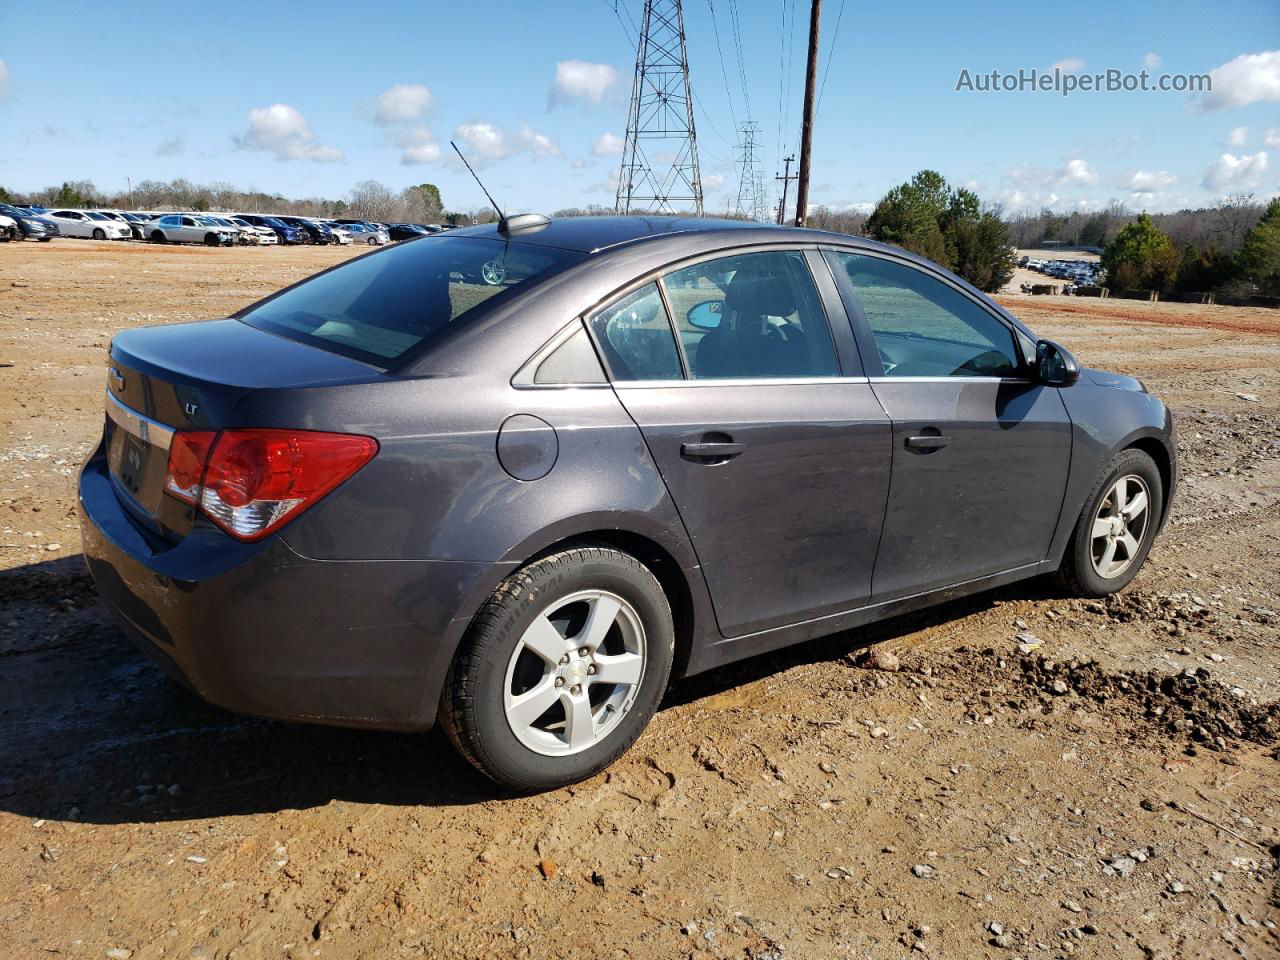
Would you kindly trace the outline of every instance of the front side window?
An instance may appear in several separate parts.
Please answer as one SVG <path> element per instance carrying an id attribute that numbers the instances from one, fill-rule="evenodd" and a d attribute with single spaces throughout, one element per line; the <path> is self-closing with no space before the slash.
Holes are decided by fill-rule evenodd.
<path id="1" fill-rule="evenodd" d="M 734 255 L 685 267 L 664 276 L 663 281 L 692 379 L 837 377 L 840 372 L 827 320 L 802 251 L 778 251 Z"/>
<path id="2" fill-rule="evenodd" d="M 882 258 L 836 251 L 831 255 L 837 268 L 845 270 L 873 335 L 887 377 L 998 377 L 1016 375 L 1019 367 L 1013 336 L 1008 326 L 966 296 L 940 280 L 910 266 Z"/>
<path id="3" fill-rule="evenodd" d="M 248 309 L 239 319 L 253 326 L 379 366 L 388 367 L 422 343 L 468 319 L 484 302 L 560 272 L 584 258 L 581 253 L 523 243 L 465 237 L 424 239 L 352 260 Z"/>
<path id="4" fill-rule="evenodd" d="M 649 283 L 595 314 L 590 321 L 592 331 L 615 381 L 680 380 L 683 374 L 669 319 L 656 283 Z"/>

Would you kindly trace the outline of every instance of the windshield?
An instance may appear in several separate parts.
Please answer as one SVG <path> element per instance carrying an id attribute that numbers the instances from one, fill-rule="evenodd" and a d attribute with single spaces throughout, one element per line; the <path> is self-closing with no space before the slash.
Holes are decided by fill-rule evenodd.
<path id="1" fill-rule="evenodd" d="M 249 325 L 386 368 L 426 341 L 463 320 L 485 301 L 524 283 L 548 277 L 582 260 L 581 253 L 493 239 L 457 237 L 416 240 L 353 260 L 283 292 L 239 316 Z"/>

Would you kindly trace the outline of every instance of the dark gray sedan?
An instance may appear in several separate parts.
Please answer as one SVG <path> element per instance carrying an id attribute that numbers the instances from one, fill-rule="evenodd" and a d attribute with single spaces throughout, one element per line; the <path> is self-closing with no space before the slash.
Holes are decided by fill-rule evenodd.
<path id="1" fill-rule="evenodd" d="M 1168 409 L 1133 378 L 1086 369 L 961 279 L 895 248 L 841 235 L 733 222 L 658 218 L 523 218 L 409 241 L 339 265 L 223 320 L 125 332 L 111 346 L 104 436 L 79 478 L 84 552 L 102 596 L 143 649 L 209 701 L 249 714 L 335 724 L 423 730 L 439 719 L 458 748 L 489 777 L 518 790 L 543 789 L 585 778 L 609 764 L 640 736 L 672 678 L 1027 577 L 1055 573 L 1070 592 L 1094 597 L 1122 589 L 1137 573 L 1167 515 L 1177 477 L 1174 428 Z"/>

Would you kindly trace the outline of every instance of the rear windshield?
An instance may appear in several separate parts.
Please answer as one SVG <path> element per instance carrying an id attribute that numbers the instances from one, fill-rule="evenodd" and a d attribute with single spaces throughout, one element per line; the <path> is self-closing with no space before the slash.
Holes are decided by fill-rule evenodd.
<path id="1" fill-rule="evenodd" d="M 386 368 L 426 341 L 463 320 L 478 306 L 520 284 L 552 275 L 583 259 L 582 253 L 493 239 L 462 237 L 431 237 L 410 241 L 352 261 L 310 279 L 248 310 L 239 318 L 252 326 Z"/>

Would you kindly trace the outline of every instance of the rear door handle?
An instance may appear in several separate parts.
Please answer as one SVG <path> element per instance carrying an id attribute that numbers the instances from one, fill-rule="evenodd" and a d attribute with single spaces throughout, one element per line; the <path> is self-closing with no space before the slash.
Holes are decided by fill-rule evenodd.
<path id="1" fill-rule="evenodd" d="M 681 448 L 681 456 L 687 459 L 698 461 L 723 461 L 737 456 L 745 451 L 745 444 L 733 442 L 698 442 L 696 443 L 682 443 Z"/>
<path id="2" fill-rule="evenodd" d="M 910 436 L 906 438 L 905 444 L 908 449 L 923 451 L 930 451 L 943 448 L 949 443 L 950 437 L 938 435 L 921 435 L 919 436 Z"/>

